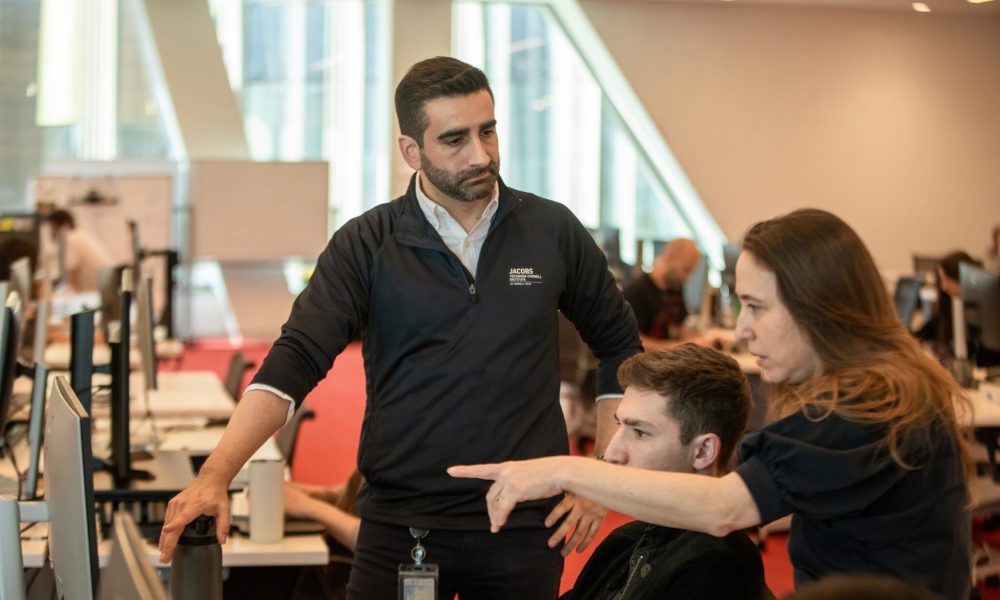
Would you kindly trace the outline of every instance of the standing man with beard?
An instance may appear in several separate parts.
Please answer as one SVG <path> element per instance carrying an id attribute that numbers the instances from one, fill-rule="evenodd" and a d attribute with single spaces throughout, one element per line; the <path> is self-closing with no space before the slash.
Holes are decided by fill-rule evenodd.
<path id="1" fill-rule="evenodd" d="M 368 482 L 357 501 L 362 520 L 348 594 L 353 599 L 396 599 L 400 563 L 411 563 L 412 533 L 424 531 L 427 562 L 439 565 L 438 598 L 555 598 L 563 565 L 559 547 L 572 530 L 561 554 L 590 544 L 605 510 L 573 496 L 527 504 L 513 514 L 504 536 L 490 535 L 483 481 L 451 479 L 444 470 L 452 464 L 502 461 L 565 454 L 569 445 L 559 402 L 557 311 L 569 317 L 599 360 L 598 393 L 607 397 L 599 403 L 598 453 L 614 430 L 613 415 L 622 392 L 615 378 L 618 365 L 641 349 L 634 318 L 607 269 L 607 262 L 587 231 L 564 205 L 507 187 L 499 178 L 499 156 L 492 90 L 482 71 L 455 59 L 440 57 L 414 64 L 397 87 L 395 102 L 400 127 L 399 150 L 416 172 L 405 195 L 365 212 L 336 231 L 258 374 L 240 402 L 218 447 L 202 468 L 194 484 L 169 504 L 160 543 L 162 558 L 168 561 L 182 527 L 200 514 L 216 514 L 221 538 L 229 526 L 226 486 L 255 449 L 280 426 L 330 368 L 335 357 L 354 339 L 362 338 L 368 394 L 357 464 Z"/>

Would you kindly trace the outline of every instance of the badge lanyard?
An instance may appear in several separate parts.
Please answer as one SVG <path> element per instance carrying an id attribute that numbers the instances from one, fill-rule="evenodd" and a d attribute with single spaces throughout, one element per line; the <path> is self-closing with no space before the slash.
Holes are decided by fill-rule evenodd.
<path id="1" fill-rule="evenodd" d="M 428 552 L 421 542 L 429 534 L 429 530 L 412 528 L 408 529 L 416 542 L 410 553 L 413 564 L 399 564 L 398 595 L 398 600 L 437 600 L 438 565 L 424 562 Z"/>

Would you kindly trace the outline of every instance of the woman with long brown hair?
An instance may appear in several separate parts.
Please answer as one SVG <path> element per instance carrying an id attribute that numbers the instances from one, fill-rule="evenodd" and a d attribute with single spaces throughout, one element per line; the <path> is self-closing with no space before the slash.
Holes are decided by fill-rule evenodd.
<path id="1" fill-rule="evenodd" d="M 955 402 L 964 398 L 958 386 L 900 325 L 871 256 L 856 233 L 838 217 L 820 210 L 802 210 L 755 225 L 746 235 L 736 270 L 736 289 L 742 304 L 736 332 L 756 357 L 764 378 L 773 384 L 771 399 L 775 422 L 745 438 L 739 452 L 741 465 L 722 478 L 637 470 L 580 458 L 560 457 L 450 469 L 452 475 L 496 480 L 486 494 L 493 530 L 499 530 L 515 503 L 571 491 L 643 521 L 721 535 L 793 514 L 789 546 L 797 586 L 832 573 L 879 573 L 918 583 L 952 600 L 968 597 L 970 532 L 967 485 L 970 462 L 956 419 Z"/>

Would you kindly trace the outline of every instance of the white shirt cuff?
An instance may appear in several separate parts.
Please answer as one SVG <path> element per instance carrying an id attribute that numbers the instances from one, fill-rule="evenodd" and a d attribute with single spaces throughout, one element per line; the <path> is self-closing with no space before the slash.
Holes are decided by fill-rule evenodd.
<path id="1" fill-rule="evenodd" d="M 623 394 L 610 393 L 608 394 L 602 394 L 596 398 L 595 402 L 599 402 L 606 399 L 619 400 L 623 399 Z"/>
<path id="2" fill-rule="evenodd" d="M 286 424 L 290 422 L 295 412 L 295 402 L 293 398 L 286 393 L 271 386 L 259 383 L 255 383 L 247 386 L 247 387 L 244 391 L 244 396 L 248 391 L 256 390 L 267 391 L 289 402 L 285 423 Z"/>

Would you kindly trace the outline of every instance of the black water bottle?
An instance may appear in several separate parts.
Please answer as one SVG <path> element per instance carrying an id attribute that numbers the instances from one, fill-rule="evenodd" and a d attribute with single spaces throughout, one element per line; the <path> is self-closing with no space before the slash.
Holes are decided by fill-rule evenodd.
<path id="1" fill-rule="evenodd" d="M 174 600 L 222 600 L 222 550 L 216 536 L 214 517 L 202 515 L 188 524 L 179 539 L 174 553 L 171 577 L 171 593 Z"/>

